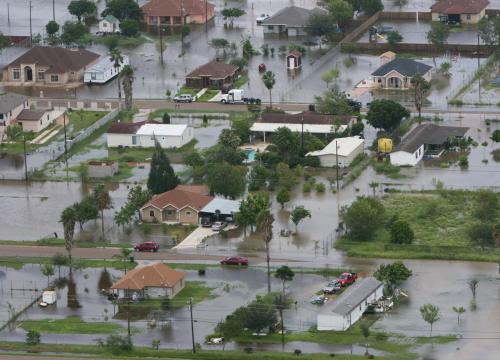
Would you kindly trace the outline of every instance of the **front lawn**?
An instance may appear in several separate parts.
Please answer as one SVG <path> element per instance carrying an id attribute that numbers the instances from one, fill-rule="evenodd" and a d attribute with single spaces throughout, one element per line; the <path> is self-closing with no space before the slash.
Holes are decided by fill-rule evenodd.
<path id="1" fill-rule="evenodd" d="M 179 89 L 179 91 L 174 95 L 177 96 L 185 94 L 189 94 L 193 96 L 193 97 L 201 90 L 199 89 L 191 88 L 184 86 Z"/>
<path id="2" fill-rule="evenodd" d="M 42 334 L 48 333 L 57 334 L 109 334 L 118 332 L 124 328 L 118 324 L 106 322 L 86 322 L 76 316 L 72 316 L 64 319 L 52 319 L 30 320 L 23 320 L 18 326 L 27 331 L 34 330 Z"/>
<path id="3" fill-rule="evenodd" d="M 209 89 L 207 90 L 206 90 L 204 94 L 198 99 L 197 100 L 201 102 L 207 102 L 209 101 L 219 93 L 219 90 Z"/>
<path id="4" fill-rule="evenodd" d="M 68 111 L 69 122 L 69 126 L 70 130 L 67 135 L 69 139 L 70 138 L 75 136 L 82 130 L 87 128 L 105 115 L 107 114 L 107 112 L 101 111 L 92 111 L 74 110 L 72 111 Z"/>
<path id="5" fill-rule="evenodd" d="M 240 88 L 244 85 L 249 81 L 249 77 L 246 75 L 241 75 L 234 83 L 234 88 Z"/>

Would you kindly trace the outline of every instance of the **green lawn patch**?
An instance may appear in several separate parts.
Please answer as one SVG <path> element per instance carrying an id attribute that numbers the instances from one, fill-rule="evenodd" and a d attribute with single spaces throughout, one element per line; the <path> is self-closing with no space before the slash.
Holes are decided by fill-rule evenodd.
<path id="1" fill-rule="evenodd" d="M 199 98 L 197 100 L 201 102 L 207 102 L 209 101 L 219 93 L 219 90 L 209 89 L 207 90 L 206 90 L 204 94 Z"/>
<path id="2" fill-rule="evenodd" d="M 75 334 L 106 334 L 115 333 L 125 329 L 118 324 L 106 322 L 86 322 L 77 316 L 73 316 L 63 319 L 52 319 L 30 320 L 23 320 L 19 326 L 26 331 L 35 330 L 42 334 L 48 333 L 57 334 L 66 334 L 70 333 Z"/>
<path id="3" fill-rule="evenodd" d="M 118 260 L 92 259 L 73 259 L 73 267 L 78 268 L 114 268 L 118 270 L 123 270 L 126 265 L 128 270 L 135 268 L 138 263 L 128 261 L 124 263 L 124 262 Z M 31 264 L 51 264 L 52 262 L 50 257 L 0 257 L 0 267 L 4 267 L 11 268 L 17 270 L 21 269 L 24 265 Z M 61 253 L 65 253 L 62 250 Z"/>
<path id="4" fill-rule="evenodd" d="M 119 35 L 109 36 L 102 36 L 96 35 L 91 38 L 94 43 L 104 45 L 109 47 L 110 43 L 119 47 L 136 47 L 150 41 L 145 37 L 141 35 L 134 37 L 128 37 Z"/>
<path id="5" fill-rule="evenodd" d="M 200 90 L 201 89 L 188 88 L 190 87 L 182 86 L 176 94 L 175 94 L 176 96 L 186 94 L 190 94 L 193 96 L 195 96 Z"/>
<path id="6" fill-rule="evenodd" d="M 75 110 L 71 111 L 68 111 L 69 123 L 67 126 L 70 130 L 67 134 L 68 138 L 74 137 L 82 130 L 87 128 L 103 117 L 108 112 L 102 111 L 90 111 Z"/>
<path id="7" fill-rule="evenodd" d="M 249 81 L 249 77 L 246 75 L 241 75 L 234 83 L 234 88 L 240 88 L 244 85 Z"/>

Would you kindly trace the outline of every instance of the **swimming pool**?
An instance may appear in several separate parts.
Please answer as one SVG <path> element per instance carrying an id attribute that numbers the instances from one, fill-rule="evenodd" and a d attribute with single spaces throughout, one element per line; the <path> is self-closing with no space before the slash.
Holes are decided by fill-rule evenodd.
<path id="1" fill-rule="evenodd" d="M 247 156 L 247 159 L 243 162 L 247 163 L 251 163 L 255 161 L 256 155 L 256 151 L 252 149 L 246 149 L 245 152 Z"/>

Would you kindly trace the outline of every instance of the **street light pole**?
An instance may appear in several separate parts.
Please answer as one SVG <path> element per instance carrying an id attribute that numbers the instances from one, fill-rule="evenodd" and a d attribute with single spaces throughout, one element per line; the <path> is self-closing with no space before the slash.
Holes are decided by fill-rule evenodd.
<path id="1" fill-rule="evenodd" d="M 163 61 L 163 29 L 162 25 L 160 23 L 160 62 L 163 67 L 164 62 Z"/>
<path id="2" fill-rule="evenodd" d="M 24 159 L 25 177 L 25 182 L 27 183 L 29 179 L 28 178 L 27 158 L 26 143 L 26 137 L 24 131 L 23 133 L 23 143 Z"/>
<path id="3" fill-rule="evenodd" d="M 336 156 L 336 179 L 337 191 L 339 191 L 339 171 L 338 154 L 338 147 L 337 140 L 335 140 Z"/>
<path id="4" fill-rule="evenodd" d="M 191 326 L 192 347 L 192 349 L 193 354 L 196 353 L 195 341 L 194 334 L 194 330 L 193 311 L 193 305 L 192 298 L 190 298 L 189 301 L 190 318 Z"/>
<path id="5" fill-rule="evenodd" d="M 31 48 L 33 44 L 32 43 L 33 38 L 32 33 L 32 4 L 31 0 L 30 0 L 29 5 L 29 18 L 30 36 L 30 46 Z"/>
<path id="6" fill-rule="evenodd" d="M 478 73 L 480 69 L 480 34 L 478 30 L 477 39 L 477 55 L 478 69 Z M 479 73 L 478 80 L 478 101 L 480 104 L 481 100 L 480 88 L 481 86 L 481 76 Z"/>
<path id="7" fill-rule="evenodd" d="M 53 21 L 55 21 L 55 0 L 52 0 L 53 10 Z"/>

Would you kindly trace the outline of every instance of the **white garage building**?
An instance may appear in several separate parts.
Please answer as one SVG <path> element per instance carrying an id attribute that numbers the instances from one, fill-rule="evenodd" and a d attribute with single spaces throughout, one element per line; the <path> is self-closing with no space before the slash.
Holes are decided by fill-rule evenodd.
<path id="1" fill-rule="evenodd" d="M 305 156 L 316 156 L 319 158 L 321 167 L 333 167 L 337 166 L 337 160 L 339 167 L 348 167 L 356 157 L 364 152 L 364 140 L 358 136 L 353 137 L 336 138 L 321 150 L 310 152 Z"/>
<path id="2" fill-rule="evenodd" d="M 350 287 L 334 301 L 330 305 L 326 304 L 322 310 L 317 316 L 317 330 L 324 331 L 334 330 L 335 331 L 346 331 L 355 323 L 360 319 L 370 303 L 373 303 L 383 297 L 383 283 L 372 277 L 368 277 L 357 282 Z"/>
<path id="3" fill-rule="evenodd" d="M 106 134 L 107 142 L 108 147 L 155 147 L 155 140 L 159 143 L 162 148 L 178 148 L 190 142 L 193 138 L 193 129 L 184 124 L 163 124 L 156 122 L 139 122 L 135 123 L 117 123 L 112 125 L 108 130 Z"/>

